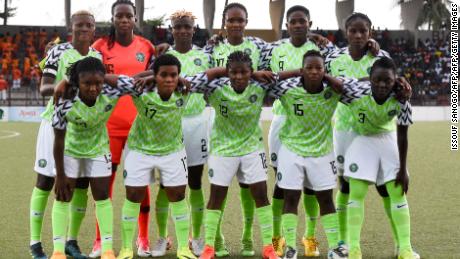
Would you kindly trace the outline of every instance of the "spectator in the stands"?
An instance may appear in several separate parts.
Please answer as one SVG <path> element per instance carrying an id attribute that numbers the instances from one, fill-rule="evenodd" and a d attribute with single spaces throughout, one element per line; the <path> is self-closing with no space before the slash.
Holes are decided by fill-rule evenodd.
<path id="1" fill-rule="evenodd" d="M 5 101 L 7 100 L 7 95 L 8 83 L 4 78 L 4 76 L 0 74 L 0 100 Z"/>

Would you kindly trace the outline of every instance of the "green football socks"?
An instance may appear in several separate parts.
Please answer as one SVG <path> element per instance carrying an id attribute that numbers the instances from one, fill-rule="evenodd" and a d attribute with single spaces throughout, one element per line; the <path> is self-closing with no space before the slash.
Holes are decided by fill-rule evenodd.
<path id="1" fill-rule="evenodd" d="M 192 238 L 196 239 L 200 238 L 201 228 L 203 224 L 204 208 L 204 197 L 203 190 L 201 189 L 196 190 L 189 188 L 189 202 L 191 206 L 191 216 L 192 234 Z"/>
<path id="2" fill-rule="evenodd" d="M 243 231 L 242 240 L 252 240 L 253 236 L 253 226 L 254 218 L 255 206 L 255 202 L 253 198 L 249 188 L 240 188 L 240 193 L 241 203 L 243 218 Z"/>
<path id="3" fill-rule="evenodd" d="M 170 202 L 171 210 L 172 217 L 175 225 L 175 231 L 179 249 L 184 248 L 188 248 L 189 231 L 190 223 L 190 216 L 189 209 L 187 203 L 185 199 L 175 202 Z"/>
<path id="4" fill-rule="evenodd" d="M 391 214 L 395 225 L 396 233 L 398 233 L 399 246 L 400 250 L 412 249 L 411 245 L 410 236 L 410 215 L 408 203 L 405 194 L 403 194 L 402 189 L 400 185 L 396 187 L 393 180 L 390 182 L 386 183 L 387 190 L 390 196 L 391 202 Z"/>
<path id="5" fill-rule="evenodd" d="M 347 206 L 349 198 L 349 194 L 347 194 L 343 193 L 339 190 L 336 195 L 336 208 L 339 225 L 339 237 L 340 241 L 342 241 L 348 243 L 347 236 Z"/>
<path id="6" fill-rule="evenodd" d="M 335 248 L 337 245 L 339 240 L 338 225 L 338 220 L 337 213 L 329 213 L 331 214 L 322 215 L 321 218 L 321 222 L 325 231 L 328 243 L 329 248 Z"/>
<path id="7" fill-rule="evenodd" d="M 319 215 L 319 205 L 317 200 L 316 195 L 304 194 L 303 197 L 303 202 L 305 211 L 306 223 L 306 227 L 304 237 L 309 238 L 315 237 L 315 233 L 317 220 Z"/>
<path id="8" fill-rule="evenodd" d="M 283 199 L 272 198 L 272 203 L 273 223 L 273 235 L 274 237 L 278 237 L 282 236 L 282 226 L 281 222 L 284 203 Z"/>
<path id="9" fill-rule="evenodd" d="M 121 223 L 122 227 L 121 233 L 122 239 L 122 248 L 132 249 L 132 243 L 134 236 L 137 224 L 140 208 L 141 203 L 135 203 L 125 199 L 122 209 L 122 219 Z M 102 232 L 101 235 L 102 237 Z"/>
<path id="10" fill-rule="evenodd" d="M 156 205 L 155 211 L 158 229 L 159 237 L 164 238 L 168 237 L 167 236 L 167 227 L 169 212 L 169 202 L 164 188 L 159 188 L 158 195 L 155 203 Z"/>
<path id="11" fill-rule="evenodd" d="M 367 193 L 368 187 L 368 182 L 350 178 L 350 194 L 348 206 L 347 211 L 348 209 L 348 238 L 350 250 L 355 249 L 360 249 L 360 235 L 364 217 L 364 200 Z"/>
<path id="12" fill-rule="evenodd" d="M 82 223 L 86 213 L 88 194 L 87 196 L 88 189 L 75 188 L 73 194 L 72 198 L 70 202 L 70 214 L 69 227 L 67 236 L 67 240 L 77 240 L 78 234 Z"/>
<path id="13" fill-rule="evenodd" d="M 112 250 L 113 242 L 113 210 L 112 203 L 110 199 L 95 201 L 96 207 L 96 215 L 98 222 L 100 231 L 101 239 L 101 247 L 102 253 L 109 250 Z"/>
<path id="14" fill-rule="evenodd" d="M 205 244 L 214 247 L 214 244 L 218 229 L 220 228 L 220 224 L 219 224 L 221 217 L 222 211 L 220 210 L 211 210 L 207 209 L 206 211 L 205 218 Z"/>
<path id="15" fill-rule="evenodd" d="M 287 213 L 282 215 L 282 223 L 284 236 L 286 241 L 286 245 L 296 249 L 296 239 L 297 229 L 298 217 L 296 214 L 288 213 Z"/>
<path id="16" fill-rule="evenodd" d="M 34 187 L 31 197 L 30 204 L 30 239 L 31 245 L 37 243 L 41 241 L 41 232 L 43 223 L 43 219 L 50 191 L 44 191 L 36 187 Z"/>
<path id="17" fill-rule="evenodd" d="M 65 253 L 65 241 L 66 234 L 69 218 L 69 202 L 63 202 L 55 200 L 53 205 L 52 214 L 52 223 L 53 241 L 54 251 Z"/>
<path id="18" fill-rule="evenodd" d="M 260 225 L 262 240 L 263 246 L 270 245 L 272 244 L 273 230 L 272 218 L 273 219 L 272 209 L 270 205 L 267 205 L 267 206 L 256 208 L 256 212 L 258 217 L 258 220 Z"/>

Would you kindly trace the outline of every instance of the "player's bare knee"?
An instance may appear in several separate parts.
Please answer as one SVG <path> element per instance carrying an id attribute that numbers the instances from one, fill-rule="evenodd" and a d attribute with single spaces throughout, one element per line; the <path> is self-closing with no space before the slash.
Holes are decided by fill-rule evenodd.
<path id="1" fill-rule="evenodd" d="M 377 192 L 378 192 L 381 197 L 389 197 L 389 194 L 385 185 L 378 186 L 376 185 Z"/>
<path id="2" fill-rule="evenodd" d="M 181 186 L 165 187 L 165 191 L 168 198 L 169 202 L 177 202 L 182 200 L 185 199 L 185 190 L 186 186 L 184 185 Z"/>
<path id="3" fill-rule="evenodd" d="M 318 202 L 320 209 L 320 214 L 323 215 L 329 214 L 335 212 L 335 208 L 333 200 L 333 193 L 332 188 L 331 190 L 319 191 L 315 192 Z"/>
<path id="4" fill-rule="evenodd" d="M 41 174 L 37 174 L 37 179 L 36 184 L 35 186 L 39 189 L 45 191 L 51 191 L 54 185 L 54 180 L 56 180 L 52 177 L 46 176 Z"/>
<path id="5" fill-rule="evenodd" d="M 225 199 L 227 194 L 228 188 L 229 187 L 224 186 L 220 186 L 212 184 L 211 183 L 211 188 L 209 200 L 207 207 L 209 209 L 216 210 L 220 210 Z"/>
<path id="6" fill-rule="evenodd" d="M 290 190 L 284 189 L 284 207 L 283 212 L 286 213 L 292 213 L 297 214 L 297 209 L 299 201 L 301 194 L 301 190 Z"/>
<path id="7" fill-rule="evenodd" d="M 126 186 L 126 199 L 134 203 L 141 203 L 144 198 L 146 190 L 146 186 L 140 187 L 138 187 Z"/>
<path id="8" fill-rule="evenodd" d="M 81 189 L 88 189 L 90 181 L 90 178 L 84 177 L 86 178 L 77 178 L 76 180 L 75 187 Z"/>
<path id="9" fill-rule="evenodd" d="M 342 176 L 340 176 L 339 179 L 340 185 L 340 189 L 339 189 L 341 193 L 348 194 L 350 193 L 350 187 L 349 182 L 345 181 L 344 177 Z"/>
<path id="10" fill-rule="evenodd" d="M 201 182 L 202 177 L 203 165 L 199 165 L 199 166 L 188 167 L 188 184 L 189 188 L 194 190 L 198 190 L 202 188 L 202 180 Z"/>
<path id="11" fill-rule="evenodd" d="M 284 190 L 277 185 L 275 183 L 274 192 L 273 190 L 273 195 L 272 197 L 276 199 L 284 199 Z"/>

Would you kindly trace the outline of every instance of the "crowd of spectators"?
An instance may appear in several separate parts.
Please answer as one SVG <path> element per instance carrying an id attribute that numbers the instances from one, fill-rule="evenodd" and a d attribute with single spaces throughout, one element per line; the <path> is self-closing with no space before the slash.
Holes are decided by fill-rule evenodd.
<path id="1" fill-rule="evenodd" d="M 448 105 L 450 89 L 450 62 L 449 41 L 447 37 L 434 34 L 431 39 L 419 40 L 416 45 L 405 38 L 396 38 L 387 30 L 379 30 L 374 32 L 374 38 L 379 42 L 382 49 L 388 51 L 398 66 L 398 74 L 406 77 L 413 87 L 413 103 L 424 105 Z M 50 31 L 38 28 L 29 27 L 21 29 L 12 35 L 8 32 L 0 35 L 0 104 L 6 100 L 6 89 L 10 88 L 14 91 L 22 87 L 27 86 L 27 97 L 34 101 L 40 99 L 38 93 L 38 86 L 40 82 L 40 72 L 38 64 L 42 58 L 46 44 L 60 36 L 57 30 Z M 165 42 L 172 44 L 173 40 L 169 29 L 162 27 L 152 27 L 150 40 L 156 45 Z M 318 31 L 339 47 L 346 46 L 346 40 L 342 32 L 338 31 Z M 209 36 L 206 30 L 197 28 L 194 38 L 194 45 L 204 46 Z M 104 35 L 106 30 L 97 32 L 98 37 Z"/>

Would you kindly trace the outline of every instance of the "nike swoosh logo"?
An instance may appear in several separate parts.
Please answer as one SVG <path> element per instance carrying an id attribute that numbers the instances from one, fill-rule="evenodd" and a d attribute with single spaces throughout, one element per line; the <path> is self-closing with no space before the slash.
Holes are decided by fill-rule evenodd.
<path id="1" fill-rule="evenodd" d="M 397 205 L 397 208 L 402 208 L 408 205 L 406 204 L 402 205 Z"/>

